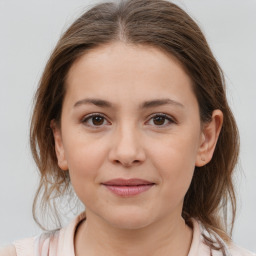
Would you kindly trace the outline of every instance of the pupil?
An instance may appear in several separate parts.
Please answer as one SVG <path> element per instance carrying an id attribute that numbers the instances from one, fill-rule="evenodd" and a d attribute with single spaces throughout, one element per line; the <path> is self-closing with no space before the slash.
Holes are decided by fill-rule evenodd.
<path id="1" fill-rule="evenodd" d="M 104 120 L 103 117 L 97 116 L 93 117 L 93 121 L 92 119 L 94 125 L 102 125 Z"/>
<path id="2" fill-rule="evenodd" d="M 163 125 L 165 121 L 165 117 L 157 116 L 158 117 L 154 117 L 154 124 L 157 125 Z"/>

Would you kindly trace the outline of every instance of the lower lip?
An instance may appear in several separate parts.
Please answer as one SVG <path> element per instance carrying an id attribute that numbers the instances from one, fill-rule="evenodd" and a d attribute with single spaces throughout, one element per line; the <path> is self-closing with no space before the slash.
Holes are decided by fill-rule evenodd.
<path id="1" fill-rule="evenodd" d="M 105 187 L 113 193 L 119 196 L 126 197 L 135 196 L 144 192 L 145 192 L 151 188 L 155 184 L 146 184 L 146 185 L 128 186 L 119 186 L 109 185 L 105 185 Z"/>

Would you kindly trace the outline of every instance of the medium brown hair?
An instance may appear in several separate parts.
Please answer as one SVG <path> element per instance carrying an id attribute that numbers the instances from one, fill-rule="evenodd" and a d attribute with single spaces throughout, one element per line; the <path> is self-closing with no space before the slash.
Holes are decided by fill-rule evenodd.
<path id="1" fill-rule="evenodd" d="M 200 29 L 187 13 L 174 4 L 163 0 L 129 0 L 116 3 L 106 3 L 100 4 L 86 12 L 72 24 L 59 40 L 44 70 L 35 98 L 34 112 L 32 117 L 30 141 L 33 155 L 40 172 L 40 183 L 34 200 L 33 211 L 35 220 L 40 226 L 40 222 L 36 212 L 38 203 L 44 211 L 52 207 L 56 210 L 56 200 L 69 193 L 71 186 L 68 172 L 63 172 L 58 166 L 54 145 L 54 140 L 50 125 L 51 120 L 60 121 L 63 100 L 65 93 L 65 81 L 69 70 L 74 61 L 86 52 L 93 48 L 116 41 L 121 41 L 125 43 L 136 45 L 148 45 L 156 47 L 177 58 L 190 77 L 193 83 L 193 89 L 198 101 L 200 111 L 201 123 L 210 122 L 213 110 L 219 109 L 223 112 L 224 118 L 223 124 L 212 160 L 206 165 L 202 167 L 196 167 L 192 181 L 184 200 L 182 215 L 187 224 L 192 217 L 198 219 L 209 231 L 213 230 L 228 242 L 231 234 L 235 216 L 236 204 L 232 175 L 237 160 L 239 149 L 239 138 L 236 123 L 227 102 L 225 91 L 224 76 L 206 41 Z M 227 223 L 227 207 L 231 205 L 231 229 L 228 236 Z"/>

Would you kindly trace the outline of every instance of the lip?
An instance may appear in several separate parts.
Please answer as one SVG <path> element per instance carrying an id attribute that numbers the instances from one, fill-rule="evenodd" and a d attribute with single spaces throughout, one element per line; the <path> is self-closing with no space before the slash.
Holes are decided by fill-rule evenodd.
<path id="1" fill-rule="evenodd" d="M 155 185 L 153 182 L 141 179 L 113 179 L 102 183 L 103 187 L 104 186 L 110 191 L 116 195 L 123 197 L 128 197 L 135 196 L 147 191 Z"/>

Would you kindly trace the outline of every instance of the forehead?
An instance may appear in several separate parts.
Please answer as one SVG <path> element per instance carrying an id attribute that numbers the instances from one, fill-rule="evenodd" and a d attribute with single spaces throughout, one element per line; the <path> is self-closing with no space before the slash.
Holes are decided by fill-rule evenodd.
<path id="1" fill-rule="evenodd" d="M 119 42 L 113 43 L 98 47 L 87 52 L 77 60 L 71 67 L 68 73 L 67 80 L 67 93 L 73 94 L 75 98 L 84 94 L 97 93 L 98 97 L 103 97 L 111 92 L 111 95 L 120 94 L 120 91 L 133 98 L 137 95 L 141 95 L 142 90 L 145 97 L 162 97 L 169 92 L 175 97 L 175 95 L 192 93 L 192 84 L 191 80 L 178 60 L 174 57 L 155 47 L 144 45 L 132 45 Z"/>
<path id="2" fill-rule="evenodd" d="M 86 50 L 84 54 L 75 61 L 71 67 L 68 73 L 68 78 L 76 67 L 81 65 L 81 63 L 91 65 L 96 65 L 100 67 L 104 66 L 106 63 L 114 66 L 116 63 L 121 68 L 115 71 L 119 71 L 125 67 L 128 72 L 129 65 L 134 66 L 135 62 L 137 64 L 136 68 L 140 67 L 144 70 L 151 67 L 152 68 L 158 65 L 162 66 L 165 65 L 167 70 L 170 68 L 170 64 L 172 61 L 172 67 L 177 66 L 185 72 L 185 70 L 180 62 L 176 57 L 169 53 L 163 50 L 158 47 L 153 46 L 144 44 L 133 44 L 121 42 L 117 41 L 118 42 L 112 42 L 104 45 L 98 46 L 92 49 Z M 125 65 L 120 66 L 120 63 L 125 64 Z"/>

